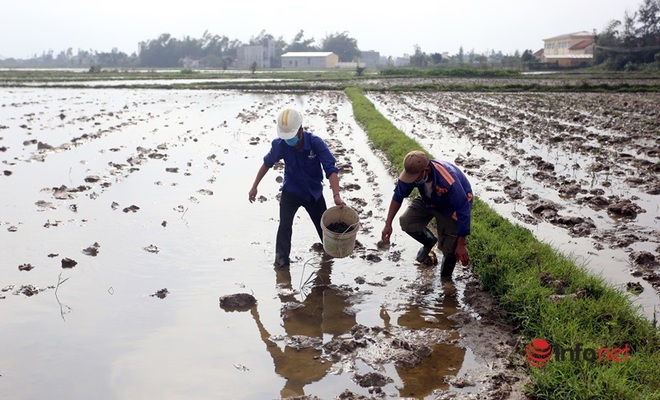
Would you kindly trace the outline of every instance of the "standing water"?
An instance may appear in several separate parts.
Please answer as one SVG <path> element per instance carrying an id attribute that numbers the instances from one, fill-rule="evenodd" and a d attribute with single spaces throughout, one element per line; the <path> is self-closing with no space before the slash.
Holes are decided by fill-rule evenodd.
<path id="1" fill-rule="evenodd" d="M 391 248 L 382 251 L 377 245 L 395 181 L 380 158 L 370 150 L 365 134 L 353 120 L 351 106 L 341 92 L 304 95 L 209 91 L 50 89 L 3 89 L 0 93 L 0 159 L 4 173 L 0 178 L 0 308 L 3 314 L 0 329 L 0 392 L 4 398 L 192 398 L 260 399 L 307 395 L 333 399 L 346 390 L 359 394 L 382 391 L 388 396 L 426 397 L 449 386 L 445 380 L 480 366 L 471 348 L 456 345 L 458 325 L 449 318 L 463 307 L 461 271 L 454 282 L 442 282 L 433 269 L 413 265 L 418 244 L 395 228 Z M 360 214 L 356 251 L 346 258 L 329 258 L 319 251 L 317 233 L 303 210 L 295 219 L 291 270 L 273 269 L 274 242 L 278 221 L 278 193 L 283 171 L 278 165 L 261 182 L 257 202 L 249 204 L 248 191 L 274 136 L 275 116 L 285 105 L 303 109 L 305 127 L 325 139 L 338 159 L 342 198 Z M 242 293 L 253 295 L 257 303 L 253 308 L 228 310 L 219 307 L 219 297 Z M 331 192 L 325 188 L 326 203 L 331 204 Z M 478 382 L 461 391 L 479 390 Z"/>

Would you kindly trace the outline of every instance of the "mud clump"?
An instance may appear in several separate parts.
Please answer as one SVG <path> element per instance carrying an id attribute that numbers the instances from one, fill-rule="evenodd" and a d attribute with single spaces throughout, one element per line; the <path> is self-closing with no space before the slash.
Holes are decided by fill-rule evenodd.
<path id="1" fill-rule="evenodd" d="M 357 374 L 353 377 L 355 382 L 362 387 L 377 387 L 379 388 L 393 382 L 394 380 L 379 373 L 374 372 L 370 372 L 362 375 Z"/>
<path id="2" fill-rule="evenodd" d="M 227 295 L 219 297 L 219 304 L 222 309 L 226 311 L 245 311 L 256 305 L 257 302 L 255 297 L 250 294 L 246 293 L 239 293 L 235 294 Z"/>
<path id="3" fill-rule="evenodd" d="M 61 267 L 64 268 L 72 268 L 76 266 L 78 262 L 70 258 L 63 258 L 61 261 Z"/>
<path id="4" fill-rule="evenodd" d="M 82 250 L 83 254 L 89 255 L 94 257 L 98 255 L 99 250 L 100 246 L 97 241 L 95 243 L 88 247 Z"/>
<path id="5" fill-rule="evenodd" d="M 639 213 L 646 212 L 642 208 L 633 203 L 629 201 L 621 201 L 617 203 L 612 204 L 607 207 L 607 211 L 614 214 L 622 217 L 631 218 L 635 218 Z"/>
<path id="6" fill-rule="evenodd" d="M 34 268 L 31 264 L 27 263 L 26 264 L 22 264 L 18 266 L 19 271 L 29 271 L 33 269 Z"/>
<path id="7" fill-rule="evenodd" d="M 637 252 L 633 252 L 629 255 L 629 259 L 632 265 L 632 269 L 631 274 L 637 277 L 641 277 L 654 287 L 656 291 L 660 292 L 660 263 L 654 254 L 646 251 L 639 251 Z M 628 291 L 631 291 L 641 293 L 640 287 L 636 286 L 632 288 L 628 287 Z"/>
<path id="8" fill-rule="evenodd" d="M 170 293 L 167 288 L 163 288 L 150 295 L 152 297 L 157 297 L 161 299 L 164 299 Z"/>

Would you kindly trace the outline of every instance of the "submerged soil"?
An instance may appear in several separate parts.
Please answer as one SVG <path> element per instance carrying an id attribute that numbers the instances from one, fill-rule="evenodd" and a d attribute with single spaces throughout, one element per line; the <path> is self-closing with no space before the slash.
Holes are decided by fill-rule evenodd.
<path id="1" fill-rule="evenodd" d="M 380 111 L 404 131 L 409 133 L 438 158 L 447 159 L 461 166 L 475 183 L 477 195 L 506 217 L 529 228 L 541 238 L 552 243 L 590 269 L 623 288 L 635 287 L 647 292 L 637 300 L 650 318 L 660 294 L 660 235 L 658 209 L 660 189 L 660 115 L 658 94 L 613 94 L 591 93 L 560 94 L 402 93 L 369 95 Z"/>
<path id="2" fill-rule="evenodd" d="M 88 394 L 103 399 L 147 397 L 294 398 L 524 398 L 528 382 L 521 344 L 466 268 L 457 267 L 452 280 L 439 277 L 436 265 L 415 265 L 418 244 L 395 228 L 390 247 L 378 243 L 395 181 L 389 167 L 369 145 L 363 130 L 353 121 L 351 106 L 341 92 L 302 94 L 245 93 L 221 91 L 74 90 L 54 89 L 1 89 L 0 160 L 4 174 L 0 178 L 0 249 L 2 254 L 0 296 L 4 328 L 0 348 L 5 363 L 0 366 L 0 391 L 12 397 L 77 397 Z M 515 154 L 532 175 L 544 161 L 554 164 L 557 182 L 563 182 L 563 158 L 526 160 L 534 152 L 517 150 L 518 139 L 499 133 L 520 124 L 490 110 L 509 101 L 519 101 L 510 108 L 521 107 L 530 99 L 454 95 L 405 95 L 373 95 L 373 100 L 388 116 L 440 158 L 448 154 L 478 182 L 485 176 L 493 182 L 476 185 L 480 196 L 494 205 L 514 205 L 532 193 L 560 204 L 557 184 L 531 189 L 518 178 L 519 200 L 503 182 L 516 176 L 505 155 Z M 274 120 L 279 108 L 293 105 L 304 110 L 306 127 L 325 139 L 338 160 L 342 198 L 361 216 L 356 248 L 350 257 L 332 258 L 324 255 L 316 232 L 302 209 L 295 219 L 291 269 L 275 269 L 272 264 L 282 166 L 277 164 L 262 181 L 256 203 L 250 205 L 246 195 L 274 135 Z M 613 172 L 602 196 L 616 195 L 637 205 L 635 218 L 622 219 L 645 244 L 656 243 L 653 234 L 644 235 L 643 217 L 657 213 L 648 206 L 651 175 L 622 193 L 614 191 L 622 185 Z M 549 222 L 573 209 L 562 204 L 532 213 L 525 204 L 514 211 L 533 217 L 537 234 L 550 227 L 555 239 L 572 242 L 571 229 Z M 609 274 L 629 281 L 628 271 L 616 261 Z M 592 234 L 606 233 L 606 224 L 594 223 Z M 643 280 L 641 298 L 649 299 L 649 280 Z M 554 120 L 550 112 L 539 117 L 534 126 Z M 632 161 L 621 168 L 626 172 L 646 164 Z M 644 160 L 657 154 L 628 152 Z M 587 197 L 580 189 L 570 199 Z M 657 137 L 643 142 L 657 147 Z M 584 187 L 583 178 L 575 175 L 576 184 Z M 639 248 L 655 256 L 658 249 Z M 614 249 L 624 253 L 632 244 Z"/>

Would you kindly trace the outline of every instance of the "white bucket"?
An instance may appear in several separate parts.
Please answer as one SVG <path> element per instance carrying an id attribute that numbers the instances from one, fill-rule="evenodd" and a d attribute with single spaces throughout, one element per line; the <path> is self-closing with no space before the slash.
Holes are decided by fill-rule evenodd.
<path id="1" fill-rule="evenodd" d="M 325 211 L 321 218 L 321 225 L 323 233 L 323 246 L 326 253 L 337 258 L 342 258 L 352 254 L 355 246 L 357 232 L 360 228 L 359 217 L 356 211 L 347 206 L 342 207 L 338 206 L 333 206 Z M 327 228 L 334 223 L 344 223 L 349 226 L 345 232 L 335 232 Z"/>

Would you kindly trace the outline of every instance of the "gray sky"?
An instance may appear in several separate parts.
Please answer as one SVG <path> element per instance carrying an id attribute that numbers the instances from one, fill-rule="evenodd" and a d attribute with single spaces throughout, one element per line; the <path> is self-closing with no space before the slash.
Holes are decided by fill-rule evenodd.
<path id="1" fill-rule="evenodd" d="M 263 30 L 290 43 L 302 28 L 306 38 L 314 38 L 317 45 L 326 35 L 344 32 L 356 40 L 360 50 L 377 50 L 384 56 L 400 56 L 413 53 L 416 44 L 426 53 L 444 52 L 457 53 L 461 45 L 466 52 L 473 49 L 478 53 L 493 50 L 508 53 L 529 49 L 535 51 L 543 47 L 543 39 L 577 31 L 602 31 L 611 19 L 622 20 L 626 11 L 631 13 L 638 10 L 642 0 L 441 0 L 418 2 L 395 2 L 389 7 L 386 2 L 335 0 L 328 2 L 293 0 L 280 1 L 264 0 L 188 0 L 184 1 L 124 0 L 93 1 L 87 0 L 0 0 L 0 57 L 27 58 L 52 49 L 56 54 L 71 47 L 75 53 L 79 49 L 107 52 L 115 48 L 129 54 L 137 51 L 139 42 L 154 39 L 164 32 L 178 39 L 188 36 L 200 39 L 205 31 L 246 43 Z"/>

